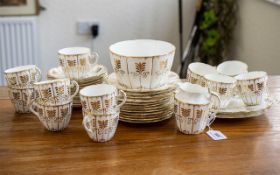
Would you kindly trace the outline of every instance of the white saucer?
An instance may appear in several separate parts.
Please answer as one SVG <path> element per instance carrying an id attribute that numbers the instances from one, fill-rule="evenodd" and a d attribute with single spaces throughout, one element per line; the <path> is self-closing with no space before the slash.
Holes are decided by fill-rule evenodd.
<path id="1" fill-rule="evenodd" d="M 65 78 L 66 78 L 66 77 L 61 66 L 57 67 L 55 67 L 50 69 L 48 72 L 48 78 L 56 79 Z M 84 79 L 95 77 L 97 77 L 101 75 L 106 73 L 107 71 L 107 69 L 102 65 L 96 65 L 89 73 L 88 71 L 88 76 Z"/>
<path id="2" fill-rule="evenodd" d="M 165 90 L 169 88 L 175 84 L 176 83 L 181 81 L 177 73 L 170 71 L 169 71 L 168 75 L 168 79 L 166 83 L 167 84 L 163 86 L 155 89 L 129 89 L 118 84 L 115 73 L 111 73 L 108 77 L 107 82 L 110 84 L 114 85 L 119 89 L 126 91 L 135 92 L 145 92 L 160 91 Z"/>
<path id="3" fill-rule="evenodd" d="M 243 102 L 241 98 L 237 96 L 233 98 L 232 99 L 227 107 L 223 109 L 220 109 L 218 113 L 217 114 L 217 118 L 241 118 L 256 117 L 261 115 L 265 113 L 267 109 L 268 109 L 272 106 L 273 102 L 273 99 L 268 95 L 267 94 L 263 101 L 260 105 L 252 106 L 246 106 Z"/>

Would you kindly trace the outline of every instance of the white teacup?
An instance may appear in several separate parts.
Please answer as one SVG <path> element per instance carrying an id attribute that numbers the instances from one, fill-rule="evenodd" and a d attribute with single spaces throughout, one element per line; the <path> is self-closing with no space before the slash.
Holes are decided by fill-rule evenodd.
<path id="1" fill-rule="evenodd" d="M 35 97 L 41 99 L 39 103 L 46 105 L 59 105 L 72 101 L 73 97 L 76 96 L 79 91 L 79 86 L 77 82 L 73 80 L 67 79 L 69 78 L 66 78 L 62 79 L 48 80 L 34 83 L 34 87 Z"/>
<path id="2" fill-rule="evenodd" d="M 226 61 L 222 63 L 217 66 L 217 71 L 221 74 L 223 74 L 229 76 L 236 76 L 240 74 L 248 72 L 248 65 L 246 63 L 239 61 L 234 60 L 232 61 Z"/>
<path id="3" fill-rule="evenodd" d="M 61 65 L 66 76 L 71 79 L 78 80 L 85 78 L 89 76 L 88 73 L 92 69 L 93 69 L 97 62 L 99 57 L 97 53 L 96 52 L 92 52 L 92 54 L 90 49 L 85 47 L 68 47 L 70 48 L 65 48 L 58 51 L 58 55 L 60 64 Z"/>
<path id="4" fill-rule="evenodd" d="M 122 41 L 111 45 L 109 49 L 110 51 L 111 62 L 117 78 L 118 83 L 122 86 L 129 89 L 152 89 L 164 86 L 167 80 L 167 75 L 171 68 L 173 62 L 175 51 L 175 46 L 167 42 L 156 40 L 140 39 L 138 40 L 132 40 Z"/>
<path id="5" fill-rule="evenodd" d="M 204 129 L 212 123 L 215 118 L 215 114 L 220 107 L 220 100 L 218 96 L 214 93 L 209 93 L 208 89 L 197 84 L 193 84 L 186 82 L 188 83 L 178 83 L 178 89 L 175 96 L 175 100 L 174 111 L 176 119 L 176 123 L 179 130 L 180 131 L 185 134 L 198 134 L 204 131 Z"/>
<path id="6" fill-rule="evenodd" d="M 217 72 L 216 68 L 210 65 L 204 63 L 198 62 L 194 62 L 196 63 L 191 63 L 188 68 L 187 73 L 187 82 L 193 83 L 194 84 L 198 84 L 204 87 L 206 87 L 207 86 L 206 81 L 204 77 L 204 75 L 208 74 L 212 74 L 217 73 Z"/>
<path id="7" fill-rule="evenodd" d="M 66 128 L 68 125 L 71 118 L 72 112 L 72 102 L 69 102 L 64 104 L 53 106 L 49 106 L 43 105 L 37 102 L 40 99 L 35 99 L 37 100 L 31 100 L 29 105 L 30 107 L 30 111 L 37 116 L 46 129 L 50 130 L 51 131 L 60 131 Z"/>
<path id="8" fill-rule="evenodd" d="M 250 72 L 242 74 L 239 75 L 235 77 L 237 80 L 237 85 L 240 95 L 242 99 L 245 104 L 250 106 L 254 105 L 258 105 L 261 104 L 267 92 L 267 82 L 268 76 L 267 78 L 267 73 L 262 71 L 253 71 L 255 72 Z"/>
<path id="9" fill-rule="evenodd" d="M 4 71 L 8 86 L 14 88 L 18 89 L 31 88 L 33 87 L 33 83 L 36 82 L 40 81 L 41 79 L 42 78 L 40 69 L 35 65 L 24 65 L 26 66 L 21 66 L 8 69 Z"/>
<path id="10" fill-rule="evenodd" d="M 87 112 L 83 111 L 83 117 L 84 115 L 83 121 L 83 125 L 89 136 L 93 141 L 100 142 L 104 142 L 108 141 L 112 139 L 116 131 L 118 125 L 119 115 L 119 111 L 117 111 L 113 113 L 99 115 L 93 114 L 88 114 Z"/>
<path id="11" fill-rule="evenodd" d="M 120 90 L 118 90 L 115 86 L 107 84 L 97 84 L 99 85 L 94 85 L 88 86 L 80 90 L 80 95 L 81 103 L 84 111 L 88 112 L 86 113 L 102 114 L 106 114 L 106 113 L 118 110 L 124 104 L 126 100 L 126 95 L 124 91 Z M 119 104 L 118 105 L 118 100 L 123 101 Z M 120 93 L 121 95 L 118 94 Z"/>
<path id="12" fill-rule="evenodd" d="M 233 97 L 236 84 L 236 79 L 233 78 L 229 76 L 218 74 L 208 74 L 203 77 L 207 80 L 207 85 L 211 92 L 215 92 L 219 96 L 221 103 L 220 107 L 223 108 L 227 107 L 232 97 Z"/>

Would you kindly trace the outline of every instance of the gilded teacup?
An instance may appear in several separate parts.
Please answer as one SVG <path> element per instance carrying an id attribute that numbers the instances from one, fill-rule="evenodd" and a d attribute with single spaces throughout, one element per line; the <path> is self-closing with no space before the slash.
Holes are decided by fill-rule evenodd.
<path id="1" fill-rule="evenodd" d="M 35 98 L 39 98 L 41 103 L 45 105 L 57 105 L 64 104 L 64 103 L 72 101 L 72 98 L 78 94 L 79 90 L 79 86 L 77 82 L 73 80 L 67 79 L 69 78 L 66 78 L 62 79 L 48 80 L 34 83 L 34 88 Z"/>
<path id="2" fill-rule="evenodd" d="M 255 72 L 250 72 L 242 74 L 239 75 L 235 77 L 237 80 L 237 88 L 242 99 L 245 104 L 249 106 L 257 105 L 261 104 L 264 99 L 267 92 L 267 82 L 268 76 L 267 78 L 267 73 L 262 71 L 253 71 Z"/>
<path id="3" fill-rule="evenodd" d="M 103 114 L 114 111 L 119 110 L 120 107 L 125 103 L 126 99 L 126 95 L 124 91 L 120 90 L 118 90 L 115 86 L 107 84 L 97 84 L 99 85 L 94 85 L 88 86 L 80 90 L 80 97 L 82 106 L 84 111 L 87 111 L 88 113 Z M 121 101 L 120 105 L 117 101 Z"/>
<path id="4" fill-rule="evenodd" d="M 62 67 L 65 74 L 68 78 L 76 80 L 80 80 L 86 78 L 90 76 L 94 76 L 92 74 L 88 75 L 97 63 L 99 57 L 97 53 L 95 52 L 91 52 L 90 48 L 82 47 L 68 47 L 70 48 L 65 48 L 58 51 L 58 55 L 60 64 Z"/>

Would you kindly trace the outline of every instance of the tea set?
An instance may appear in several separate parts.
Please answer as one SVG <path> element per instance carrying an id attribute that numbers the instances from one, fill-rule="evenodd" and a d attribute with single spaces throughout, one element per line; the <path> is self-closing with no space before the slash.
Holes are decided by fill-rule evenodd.
<path id="1" fill-rule="evenodd" d="M 58 50 L 58 58 L 60 66 L 49 70 L 48 75 L 49 80 L 41 81 L 42 77 L 40 69 L 34 65 L 21 66 L 9 69 L 5 71 L 10 97 L 16 112 L 23 113 L 31 112 L 37 116 L 46 129 L 53 131 L 61 131 L 67 127 L 71 118 L 73 103 L 82 107 L 83 119 L 82 123 L 87 133 L 92 140 L 98 142 L 105 142 L 111 140 L 115 134 L 119 120 L 132 123 L 152 123 L 168 119 L 175 115 L 177 129 L 184 134 L 198 134 L 203 132 L 208 125 L 208 128 L 219 114 L 223 116 L 240 112 L 255 113 L 263 112 L 272 105 L 267 90 L 267 73 L 262 71 L 248 72 L 248 65 L 240 61 L 226 61 L 216 67 L 198 62 L 189 64 L 186 78 L 186 82 L 182 82 L 177 74 L 171 70 L 175 52 L 175 46 L 165 41 L 143 39 L 122 41 L 109 46 L 110 57 L 114 72 L 107 76 L 107 70 L 103 65 L 97 64 L 99 58 L 98 54 L 85 47 L 71 47 Z M 235 109 L 231 110 L 232 104 L 237 101 L 239 105 L 235 105 Z"/>

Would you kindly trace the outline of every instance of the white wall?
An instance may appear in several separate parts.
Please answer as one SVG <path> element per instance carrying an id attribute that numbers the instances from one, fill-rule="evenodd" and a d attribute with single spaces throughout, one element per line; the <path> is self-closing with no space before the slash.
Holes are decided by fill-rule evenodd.
<path id="1" fill-rule="evenodd" d="M 177 0 L 92 0 L 40 0 L 41 4 L 48 10 L 42 12 L 39 17 L 40 47 L 40 57 L 42 60 L 42 68 L 45 73 L 50 68 L 58 65 L 57 56 L 57 51 L 61 48 L 72 46 L 80 46 L 91 47 L 92 41 L 90 36 L 77 35 L 76 21 L 81 20 L 97 20 L 100 24 L 100 35 L 95 39 L 93 44 L 94 50 L 100 54 L 101 58 L 99 62 L 107 67 L 111 73 L 112 69 L 109 58 L 108 48 L 110 44 L 123 40 L 141 38 L 150 38 L 168 41 L 172 43 L 179 49 L 178 20 Z M 188 33 L 193 20 L 193 15 L 195 12 L 195 0 L 186 0 L 184 3 L 184 21 L 185 33 Z M 179 63 L 178 51 L 173 68 L 175 71 Z"/>
<path id="2" fill-rule="evenodd" d="M 235 40 L 232 44 L 232 58 L 238 58 L 249 64 L 249 70 L 264 70 L 271 74 L 280 74 L 280 6 L 269 3 L 264 0 L 239 0 L 239 23 L 236 28 Z"/>

